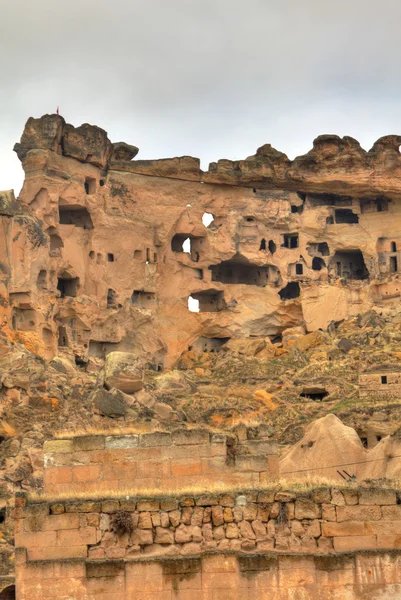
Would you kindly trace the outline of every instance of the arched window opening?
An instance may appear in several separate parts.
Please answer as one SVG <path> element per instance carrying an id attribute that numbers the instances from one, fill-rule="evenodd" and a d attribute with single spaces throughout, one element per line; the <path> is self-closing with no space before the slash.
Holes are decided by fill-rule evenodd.
<path id="1" fill-rule="evenodd" d="M 3 589 L 0 593 L 0 600 L 15 600 L 16 598 L 16 589 L 14 584 Z"/>
<path id="2" fill-rule="evenodd" d="M 318 257 L 314 257 L 312 261 L 312 270 L 319 271 L 326 267 L 325 261 L 322 258 Z"/>
<path id="3" fill-rule="evenodd" d="M 47 289 L 47 274 L 46 270 L 40 270 L 37 280 L 37 285 L 38 289 L 43 290 Z"/>
<path id="4" fill-rule="evenodd" d="M 266 250 L 266 241 L 263 237 L 260 244 L 259 250 L 262 251 Z"/>
<path id="5" fill-rule="evenodd" d="M 60 236 L 55 233 L 50 235 L 50 255 L 53 256 L 60 256 L 61 254 L 61 250 L 64 246 L 63 242 Z"/>
<path id="6" fill-rule="evenodd" d="M 95 194 L 96 190 L 96 181 L 95 179 L 90 177 L 86 177 L 84 185 L 85 191 L 87 195 Z"/>
<path id="7" fill-rule="evenodd" d="M 112 289 L 108 289 L 107 298 L 107 308 L 116 308 L 117 306 L 116 292 Z"/>
<path id="8" fill-rule="evenodd" d="M 396 242 L 392 241 L 391 244 L 391 252 L 396 252 L 397 250 Z"/>

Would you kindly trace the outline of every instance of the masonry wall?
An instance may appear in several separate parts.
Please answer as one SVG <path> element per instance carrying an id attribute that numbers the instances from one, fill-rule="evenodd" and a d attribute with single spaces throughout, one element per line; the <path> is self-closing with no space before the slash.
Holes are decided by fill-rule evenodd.
<path id="1" fill-rule="evenodd" d="M 17 572 L 17 600 L 64 600 L 68 599 L 83 600 L 322 600 L 399 600 L 401 593 L 401 559 L 400 555 L 367 553 L 340 557 L 327 557 L 263 556 L 241 557 L 230 555 L 207 556 L 194 559 L 166 559 L 156 562 L 118 562 L 106 564 L 86 563 L 82 561 L 62 563 L 58 562 L 19 565 Z"/>
<path id="2" fill-rule="evenodd" d="M 401 510 L 396 492 L 392 490 L 349 489 L 339 490 L 334 488 L 314 490 L 309 495 L 286 491 L 247 491 L 240 493 L 190 495 L 173 498 L 137 498 L 126 496 L 122 499 L 43 502 L 16 507 L 15 548 L 25 549 L 27 561 L 75 559 L 109 560 L 155 556 L 181 556 L 196 555 L 208 552 L 260 552 L 314 554 L 328 554 L 364 550 L 396 550 L 401 548 Z M 121 519 L 121 513 L 127 526 L 120 530 L 116 519 Z M 17 504 L 24 504 L 25 500 L 23 496 L 17 498 Z"/>
<path id="3" fill-rule="evenodd" d="M 257 486 L 268 482 L 278 476 L 277 444 L 266 438 L 249 439 L 241 440 L 221 434 L 211 434 L 207 431 L 193 430 L 173 433 L 151 433 L 139 435 L 108 436 L 104 435 L 78 437 L 71 439 L 46 442 L 44 446 L 45 463 L 44 486 L 47 492 L 67 493 L 96 492 L 124 489 L 172 489 L 201 484 L 206 489 L 209 484 L 220 483 L 231 485 Z"/>

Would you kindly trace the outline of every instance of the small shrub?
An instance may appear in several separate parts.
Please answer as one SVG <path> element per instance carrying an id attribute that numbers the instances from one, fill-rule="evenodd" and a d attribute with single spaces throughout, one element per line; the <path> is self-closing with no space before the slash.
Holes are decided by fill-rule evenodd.
<path id="1" fill-rule="evenodd" d="M 118 535 L 122 535 L 126 533 L 130 534 L 133 532 L 134 528 L 130 512 L 121 510 L 115 513 L 112 518 L 112 528 Z"/>

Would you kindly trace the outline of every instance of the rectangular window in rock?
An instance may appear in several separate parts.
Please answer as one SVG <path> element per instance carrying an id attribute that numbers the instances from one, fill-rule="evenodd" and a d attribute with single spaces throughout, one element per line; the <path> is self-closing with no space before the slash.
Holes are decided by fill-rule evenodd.
<path id="1" fill-rule="evenodd" d="M 298 233 L 287 233 L 289 234 L 284 234 L 284 241 L 282 245 L 282 247 L 283 247 L 291 249 L 298 248 L 299 246 L 299 237 Z"/>
<path id="2" fill-rule="evenodd" d="M 75 277 L 63 276 L 58 277 L 58 281 L 57 288 L 60 293 L 60 297 L 63 298 L 68 296 L 76 298 L 79 284 L 79 278 Z"/>
<path id="3" fill-rule="evenodd" d="M 83 228 L 88 230 L 93 229 L 93 223 L 89 212 L 86 207 L 84 207 L 77 205 L 59 205 L 59 220 L 61 225 L 72 225 Z"/>

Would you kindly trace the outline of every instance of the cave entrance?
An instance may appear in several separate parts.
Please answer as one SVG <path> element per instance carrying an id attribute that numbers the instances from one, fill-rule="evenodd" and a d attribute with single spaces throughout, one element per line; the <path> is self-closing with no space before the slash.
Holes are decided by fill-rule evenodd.
<path id="1" fill-rule="evenodd" d="M 268 267 L 260 267 L 252 264 L 240 258 L 235 259 L 235 258 L 209 267 L 212 273 L 212 281 L 220 282 L 224 284 L 238 284 L 255 285 L 263 287 L 268 283 Z"/>
<path id="2" fill-rule="evenodd" d="M 336 251 L 330 264 L 336 265 L 335 269 L 337 277 L 342 277 L 346 279 L 361 280 L 365 280 L 369 278 L 369 273 L 365 264 L 362 252 L 359 250 L 343 250 L 339 251 Z"/>
<path id="3" fill-rule="evenodd" d="M 94 228 L 90 213 L 89 212 L 86 207 L 84 207 L 77 205 L 59 205 L 59 221 L 61 225 L 73 225 L 85 229 L 90 230 Z"/>
<path id="4" fill-rule="evenodd" d="M 197 339 L 191 346 L 187 349 L 196 353 L 210 352 L 214 353 L 219 352 L 224 345 L 231 339 L 229 338 L 208 338 L 202 336 Z"/>
<path id="5" fill-rule="evenodd" d="M 300 397 L 306 398 L 315 401 L 321 401 L 325 399 L 329 394 L 325 388 L 317 387 L 305 387 L 307 388 L 303 388 L 302 392 L 300 393 Z"/>
<path id="6" fill-rule="evenodd" d="M 326 267 L 325 261 L 322 258 L 318 257 L 314 257 L 312 261 L 312 270 L 319 271 Z"/>
<path id="7" fill-rule="evenodd" d="M 335 224 L 355 224 L 359 223 L 359 219 L 358 215 L 354 213 L 351 209 L 336 209 L 334 212 Z"/>
<path id="8" fill-rule="evenodd" d="M 361 213 L 381 212 L 388 211 L 389 200 L 384 197 L 379 198 L 371 199 L 360 199 L 360 205 Z"/>
<path id="9" fill-rule="evenodd" d="M 207 290 L 191 294 L 190 298 L 192 298 L 198 302 L 198 312 L 219 312 L 225 308 L 224 293 L 216 290 Z"/>
<path id="10" fill-rule="evenodd" d="M 63 276 L 58 277 L 58 281 L 57 288 L 59 290 L 61 298 L 68 297 L 76 297 L 78 289 L 79 283 L 79 278 L 77 277 L 73 278 L 66 274 L 61 275 Z"/>
<path id="11" fill-rule="evenodd" d="M 156 296 L 154 292 L 149 292 L 142 290 L 134 290 L 131 299 L 131 303 L 136 306 L 144 308 L 148 308 L 156 304 Z"/>
<path id="12" fill-rule="evenodd" d="M 286 300 L 295 299 L 299 297 L 300 295 L 300 287 L 298 282 L 289 282 L 287 285 L 278 292 L 280 296 L 281 300 Z"/>

